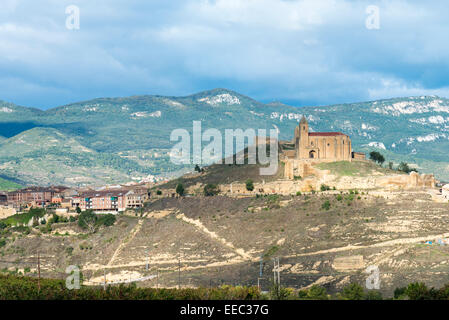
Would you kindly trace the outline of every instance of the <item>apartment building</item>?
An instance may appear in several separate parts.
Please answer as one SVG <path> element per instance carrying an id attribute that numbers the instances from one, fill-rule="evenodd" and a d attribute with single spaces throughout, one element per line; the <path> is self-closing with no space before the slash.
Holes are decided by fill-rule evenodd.
<path id="1" fill-rule="evenodd" d="M 121 189 L 111 189 L 113 190 L 90 191 L 83 193 L 78 197 L 74 197 L 74 199 L 79 198 L 79 206 L 81 210 L 92 210 L 100 212 L 103 211 L 111 211 L 120 212 L 126 210 L 126 194 L 129 190 Z"/>
<path id="2" fill-rule="evenodd" d="M 68 188 L 59 186 L 57 187 L 30 187 L 14 191 L 7 194 L 7 199 L 9 203 L 15 206 L 27 205 L 38 206 L 44 206 L 50 204 L 52 200 L 55 195 L 63 192 Z"/>

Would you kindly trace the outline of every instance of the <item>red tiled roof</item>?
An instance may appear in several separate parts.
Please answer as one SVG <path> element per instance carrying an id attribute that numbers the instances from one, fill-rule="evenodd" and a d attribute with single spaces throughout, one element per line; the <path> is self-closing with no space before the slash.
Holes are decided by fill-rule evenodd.
<path id="1" fill-rule="evenodd" d="M 333 136 L 346 135 L 340 132 L 311 132 L 310 131 L 309 136 Z"/>

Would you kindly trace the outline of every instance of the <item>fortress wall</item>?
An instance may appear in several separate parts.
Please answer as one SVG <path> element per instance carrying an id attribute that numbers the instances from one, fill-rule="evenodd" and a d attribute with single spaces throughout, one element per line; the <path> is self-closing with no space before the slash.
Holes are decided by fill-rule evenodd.
<path id="1" fill-rule="evenodd" d="M 306 177 L 300 180 L 284 180 L 272 181 L 265 183 L 254 183 L 254 190 L 250 191 L 246 190 L 246 184 L 242 183 L 236 183 L 219 186 L 222 194 L 231 196 L 240 195 L 271 194 L 276 194 L 293 195 L 297 192 L 309 192 L 313 190 L 318 191 L 321 185 L 325 184 L 332 188 L 334 187 L 338 190 L 345 190 L 356 189 L 361 190 L 372 189 L 376 189 L 380 188 L 386 190 L 408 190 L 420 188 L 434 188 L 436 180 L 432 175 L 420 175 L 414 172 L 408 175 L 403 175 L 360 177 L 351 177 L 347 176 L 338 178 L 334 175 L 330 175 L 328 171 L 321 171 L 319 176 Z"/>

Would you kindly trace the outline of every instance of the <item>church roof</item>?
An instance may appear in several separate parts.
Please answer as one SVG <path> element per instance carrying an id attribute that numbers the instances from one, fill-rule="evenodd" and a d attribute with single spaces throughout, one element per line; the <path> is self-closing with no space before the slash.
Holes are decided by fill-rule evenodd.
<path id="1" fill-rule="evenodd" d="M 346 135 L 340 132 L 309 132 L 309 136 L 335 136 Z"/>

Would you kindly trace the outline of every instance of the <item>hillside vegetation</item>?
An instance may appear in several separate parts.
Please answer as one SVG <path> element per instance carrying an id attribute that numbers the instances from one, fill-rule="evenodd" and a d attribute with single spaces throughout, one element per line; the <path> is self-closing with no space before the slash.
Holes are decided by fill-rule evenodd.
<path id="1" fill-rule="evenodd" d="M 355 161 L 351 162 L 347 161 L 337 161 L 339 162 L 320 163 L 316 165 L 317 168 L 323 170 L 329 170 L 333 174 L 340 176 L 359 176 L 363 177 L 381 174 L 383 175 L 400 174 L 400 171 L 384 168 L 370 161 Z"/>
<path id="2" fill-rule="evenodd" d="M 449 148 L 449 100 L 434 96 L 400 98 L 367 102 L 326 106 L 297 108 L 278 103 L 263 104 L 236 92 L 224 89 L 215 89 L 184 97 L 140 96 L 120 98 L 104 98 L 70 104 L 45 111 L 17 106 L 11 103 L 0 102 L 0 174 L 22 180 L 28 183 L 82 185 L 96 180 L 100 183 L 128 181 L 132 178 L 138 179 L 149 175 L 171 174 L 193 169 L 193 165 L 177 166 L 170 162 L 169 152 L 174 143 L 170 141 L 170 133 L 175 129 L 185 129 L 192 133 L 192 121 L 202 121 L 202 129 L 215 128 L 220 130 L 241 128 L 268 129 L 279 128 L 280 139 L 291 139 L 294 129 L 302 115 L 307 115 L 311 131 L 340 131 L 350 135 L 354 150 L 368 152 L 374 150 L 380 151 L 397 165 L 402 161 L 417 165 L 418 171 L 433 173 L 440 179 L 449 180 L 449 165 L 446 152 Z"/>

